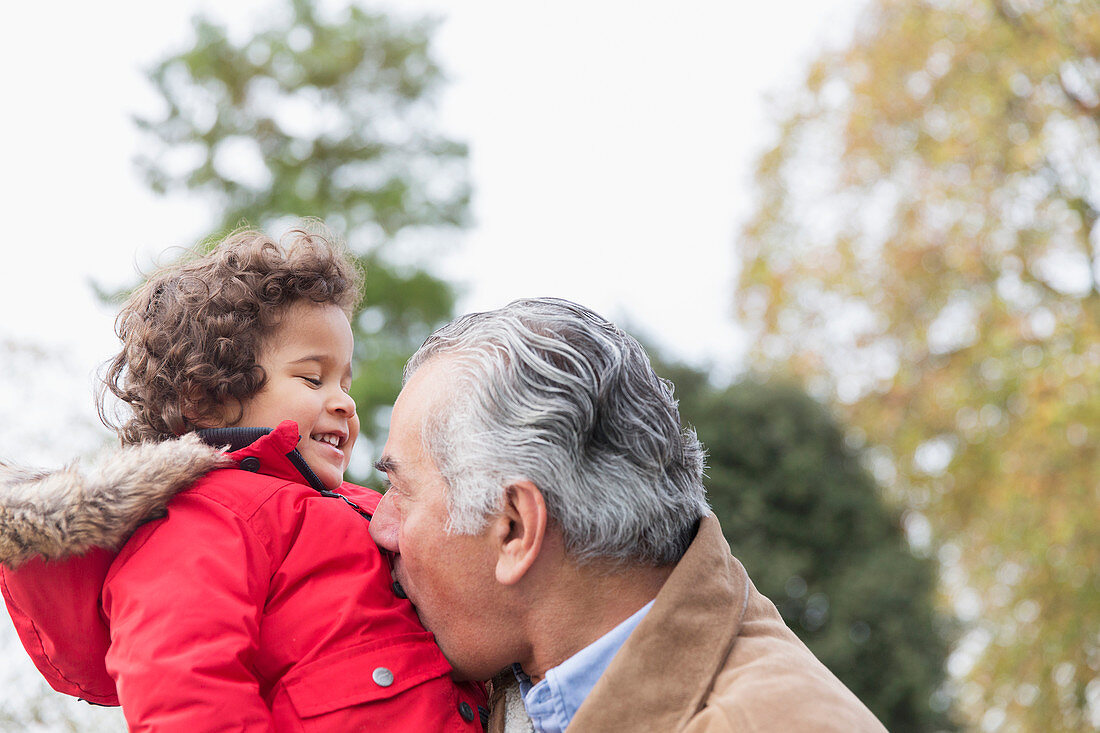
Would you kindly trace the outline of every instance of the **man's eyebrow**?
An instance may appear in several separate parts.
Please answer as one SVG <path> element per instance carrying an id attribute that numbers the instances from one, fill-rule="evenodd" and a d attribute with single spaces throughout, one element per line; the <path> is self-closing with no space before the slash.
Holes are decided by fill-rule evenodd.
<path id="1" fill-rule="evenodd" d="M 389 474 L 398 472 L 398 462 L 389 456 L 383 456 L 374 463 L 373 467 L 381 473 Z"/>

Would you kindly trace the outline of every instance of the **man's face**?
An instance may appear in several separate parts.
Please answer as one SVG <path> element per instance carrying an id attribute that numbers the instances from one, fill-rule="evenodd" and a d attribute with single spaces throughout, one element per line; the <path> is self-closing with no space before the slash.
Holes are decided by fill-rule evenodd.
<path id="1" fill-rule="evenodd" d="M 451 387 L 444 358 L 429 361 L 416 372 L 403 389 L 393 408 L 388 439 L 377 467 L 386 473 L 390 486 L 375 511 L 369 529 L 377 545 L 394 554 L 394 576 L 416 608 L 423 624 L 433 634 L 460 679 L 487 679 L 511 662 L 502 644 L 501 631 L 493 620 L 498 608 L 493 602 L 498 587 L 494 577 L 496 557 L 488 529 L 476 535 L 454 535 L 446 533 L 447 513 L 444 480 L 422 441 L 422 425 L 439 401 L 449 398 Z"/>

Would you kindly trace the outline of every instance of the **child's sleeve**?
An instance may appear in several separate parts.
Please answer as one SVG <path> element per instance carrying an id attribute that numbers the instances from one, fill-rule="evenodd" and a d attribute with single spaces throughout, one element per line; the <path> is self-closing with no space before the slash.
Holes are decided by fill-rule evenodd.
<path id="1" fill-rule="evenodd" d="M 170 506 L 168 518 L 143 527 L 128 543 L 104 583 L 103 608 L 112 631 L 106 667 L 116 681 L 118 693 L 130 730 L 164 733 L 224 730 L 245 731 L 273 731 L 274 727 L 253 669 L 271 564 L 263 543 L 239 515 L 206 496 L 183 494 Z"/>

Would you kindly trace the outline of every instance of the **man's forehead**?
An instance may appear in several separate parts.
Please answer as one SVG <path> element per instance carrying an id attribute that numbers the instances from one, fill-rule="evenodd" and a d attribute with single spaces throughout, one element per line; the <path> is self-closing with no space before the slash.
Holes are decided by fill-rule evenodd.
<path id="1" fill-rule="evenodd" d="M 417 399 L 428 399 L 452 392 L 455 386 L 455 381 L 459 374 L 460 356 L 455 354 L 443 354 L 430 357 L 420 365 L 408 378 L 399 396 L 399 400 L 406 393 L 415 394 Z"/>
<path id="2" fill-rule="evenodd" d="M 391 414 L 388 440 L 383 448 L 382 456 L 375 464 L 376 469 L 397 478 L 406 477 L 434 467 L 434 462 L 428 454 L 424 439 L 425 423 L 435 411 L 438 401 L 448 397 L 450 388 L 446 369 L 439 359 L 431 359 L 414 373 L 399 394 Z"/>
<path id="3" fill-rule="evenodd" d="M 423 470 L 425 461 L 428 460 L 426 447 L 423 443 L 421 425 L 425 415 L 421 414 L 402 416 L 396 410 L 391 421 L 389 438 L 383 448 L 381 457 L 375 462 L 375 469 L 387 474 L 392 478 L 405 479 L 413 478 Z"/>

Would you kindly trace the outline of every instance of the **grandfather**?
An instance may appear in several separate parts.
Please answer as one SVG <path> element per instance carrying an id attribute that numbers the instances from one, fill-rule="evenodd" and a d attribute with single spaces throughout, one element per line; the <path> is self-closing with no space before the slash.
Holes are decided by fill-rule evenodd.
<path id="1" fill-rule="evenodd" d="M 682 428 L 671 384 L 658 378 L 637 341 L 591 311 L 565 300 L 519 300 L 500 310 L 464 316 L 433 334 L 407 364 L 404 387 L 393 409 L 389 438 L 377 466 L 391 483 L 370 524 L 375 542 L 393 554 L 394 576 L 460 677 L 494 680 L 489 731 L 531 730 L 524 709 L 538 731 L 883 731 L 881 724 L 811 653 L 784 624 L 773 603 L 758 593 L 724 540 L 716 517 L 709 511 L 702 482 L 705 452 L 692 431 Z"/>

